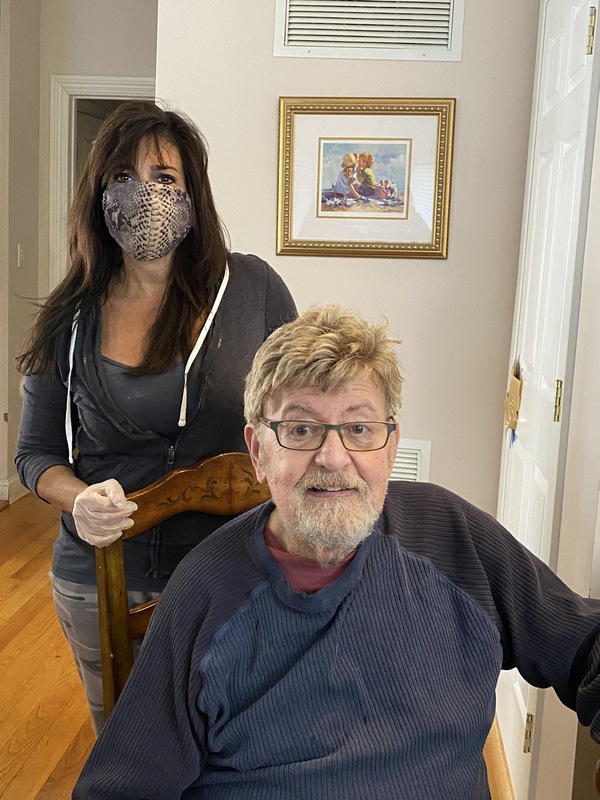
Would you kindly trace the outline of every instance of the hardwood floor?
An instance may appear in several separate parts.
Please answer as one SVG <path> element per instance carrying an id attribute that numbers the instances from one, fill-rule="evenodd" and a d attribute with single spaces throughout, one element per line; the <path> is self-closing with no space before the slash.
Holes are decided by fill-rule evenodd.
<path id="1" fill-rule="evenodd" d="M 58 511 L 31 495 L 27 495 L 0 512 L 0 684 L 2 688 L 2 702 L 0 706 L 0 799 L 5 800 L 67 800 L 94 740 L 84 694 L 66 642 L 54 613 L 48 576 L 51 560 L 52 544 L 57 532 Z"/>

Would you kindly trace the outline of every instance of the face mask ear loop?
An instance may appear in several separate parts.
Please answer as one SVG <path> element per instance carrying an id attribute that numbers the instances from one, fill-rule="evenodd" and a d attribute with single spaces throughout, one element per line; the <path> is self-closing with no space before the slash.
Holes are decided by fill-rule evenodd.
<path id="1" fill-rule="evenodd" d="M 80 310 L 78 307 L 72 321 L 70 342 L 69 346 L 68 361 L 69 368 L 67 384 L 67 393 L 65 417 L 65 429 L 68 451 L 69 464 L 74 464 L 73 449 L 73 435 L 71 405 L 71 388 L 74 359 L 74 353 Z"/>
<path id="2" fill-rule="evenodd" d="M 185 427 L 187 419 L 187 391 L 188 373 L 204 342 L 219 307 L 229 279 L 229 268 L 226 263 L 223 279 L 214 302 L 186 364 L 184 374 L 184 383 L 182 399 L 178 424 L 179 427 Z"/>

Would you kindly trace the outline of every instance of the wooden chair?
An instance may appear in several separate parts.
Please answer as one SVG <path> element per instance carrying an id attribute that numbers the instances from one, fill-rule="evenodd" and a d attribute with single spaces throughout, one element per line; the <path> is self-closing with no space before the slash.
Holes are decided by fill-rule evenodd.
<path id="1" fill-rule="evenodd" d="M 133 664 L 133 640 L 144 635 L 158 599 L 130 609 L 128 605 L 123 556 L 123 540 L 136 536 L 174 515 L 184 511 L 195 511 L 220 515 L 237 515 L 267 500 L 271 496 L 266 485 L 258 483 L 249 455 L 242 453 L 227 453 L 207 459 L 192 467 L 173 470 L 150 485 L 127 496 L 138 504 L 138 509 L 132 516 L 134 524 L 119 540 L 104 548 L 96 548 L 96 563 L 103 684 L 104 715 L 108 717 L 125 683 Z"/>
<path id="2" fill-rule="evenodd" d="M 496 716 L 486 741 L 483 752 L 487 770 L 491 800 L 514 800 L 514 796 L 510 774 L 497 718 Z"/>

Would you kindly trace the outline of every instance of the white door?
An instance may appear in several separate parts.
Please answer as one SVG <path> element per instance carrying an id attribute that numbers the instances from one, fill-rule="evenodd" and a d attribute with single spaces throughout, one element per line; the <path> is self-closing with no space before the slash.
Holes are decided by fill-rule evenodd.
<path id="1" fill-rule="evenodd" d="M 586 210 L 591 158 L 587 144 L 590 125 L 595 118 L 596 102 L 591 102 L 593 56 L 586 54 L 590 0 L 541 0 L 536 79 L 528 171 L 527 190 L 511 356 L 519 365 L 523 388 L 516 437 L 511 447 L 507 436 L 503 449 L 498 518 L 533 552 L 552 565 L 557 549 L 556 510 L 561 498 L 561 478 L 565 444 L 560 435 L 567 430 L 564 407 L 561 420 L 555 411 L 560 386 L 568 397 L 574 342 L 571 332 L 577 322 L 579 276 L 585 233 Z M 498 716 L 509 763 L 516 800 L 532 799 L 534 791 L 530 791 L 532 755 L 522 753 L 527 713 L 536 714 L 537 691 L 527 686 L 516 672 L 504 673 L 498 686 Z M 559 794 L 550 800 L 565 800 L 565 794 Z M 539 712 L 534 729 L 540 729 Z M 564 768 L 558 753 L 557 766 Z"/>

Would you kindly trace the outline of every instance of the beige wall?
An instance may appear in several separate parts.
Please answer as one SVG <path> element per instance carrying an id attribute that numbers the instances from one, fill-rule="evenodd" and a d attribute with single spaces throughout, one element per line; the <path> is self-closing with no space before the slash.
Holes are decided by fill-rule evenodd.
<path id="1" fill-rule="evenodd" d="M 7 366 L 8 320 L 8 283 L 8 260 L 9 256 L 8 237 L 8 199 L 4 193 L 0 193 L 0 503 L 8 498 L 7 476 L 8 472 L 8 425 L 3 415 L 8 415 L 8 370 Z M 4 0 L 0 0 L 0 185 L 8 185 L 8 127 L 6 123 L 9 105 L 9 24 L 10 26 L 8 3 Z"/>
<path id="2" fill-rule="evenodd" d="M 157 8 L 157 0 L 101 0 L 41 0 L 40 100 L 40 141 L 41 153 L 40 176 L 40 293 L 48 293 L 48 215 L 50 128 L 50 80 L 52 75 L 91 76 L 153 77 L 155 72 Z"/>
<path id="3" fill-rule="evenodd" d="M 19 348 L 28 323 L 27 304 L 24 297 L 35 297 L 37 293 L 38 230 L 37 222 L 38 174 L 39 169 L 37 134 L 39 126 L 39 2 L 35 0 L 2 1 L 2 43 L 3 57 L 1 111 L 3 132 L 0 153 L 3 193 L 1 231 L 2 241 L 0 279 L 1 294 L 0 339 L 2 344 L 0 370 L 1 412 L 8 415 L 8 425 L 2 418 L 2 436 L 0 440 L 0 499 L 6 499 L 17 485 L 14 479 L 13 457 L 16 425 L 20 416 L 19 377 L 14 367 L 14 358 Z M 17 248 L 20 243 L 23 253 L 23 267 L 17 267 Z"/>
<path id="4" fill-rule="evenodd" d="M 0 176 L 3 186 L 9 189 L 0 196 L 0 414 L 9 413 L 9 425 L 0 417 L 0 500 L 7 496 L 14 500 L 20 491 L 13 464 L 14 450 L 20 414 L 19 377 L 14 367 L 14 360 L 31 320 L 32 305 L 24 299 L 46 295 L 48 284 L 48 209 L 50 75 L 154 77 L 157 0 L 50 0 L 1 0 L 0 28 L 1 44 L 0 112 L 2 116 L 0 139 Z M 17 246 L 23 244 L 24 266 L 17 268 Z"/>
<path id="5" fill-rule="evenodd" d="M 517 265 L 539 3 L 521 1 L 466 3 L 463 61 L 456 63 L 433 63 L 273 58 L 274 0 L 249 5 L 243 0 L 179 0 L 176 15 L 169 0 L 158 0 L 157 97 L 191 114 L 203 129 L 210 146 L 212 180 L 217 202 L 231 235 L 233 249 L 256 253 L 267 259 L 286 280 L 301 309 L 318 302 L 334 301 L 355 308 L 373 320 L 386 313 L 395 333 L 405 338 L 401 356 L 407 376 L 405 407 L 402 416 L 403 436 L 432 440 L 431 480 L 445 485 L 494 513 L 496 505 L 503 412 Z M 457 97 L 457 110 L 449 251 L 448 260 L 364 259 L 275 255 L 278 111 L 278 96 L 386 96 Z"/>

